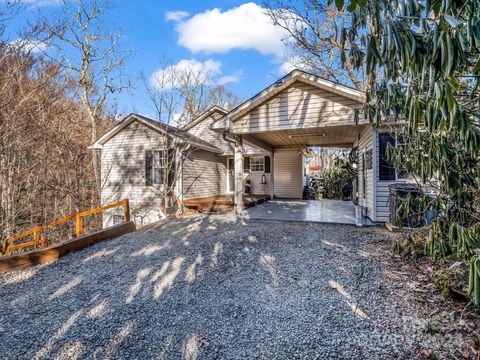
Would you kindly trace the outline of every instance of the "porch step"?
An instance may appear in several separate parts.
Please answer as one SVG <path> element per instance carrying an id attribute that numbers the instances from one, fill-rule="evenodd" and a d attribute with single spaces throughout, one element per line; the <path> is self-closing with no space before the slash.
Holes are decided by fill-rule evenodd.
<path id="1" fill-rule="evenodd" d="M 201 205 L 197 207 L 197 210 L 201 212 L 216 212 L 221 213 L 230 212 L 234 209 L 232 205 Z"/>
<path id="2" fill-rule="evenodd" d="M 234 210 L 233 197 L 229 195 L 220 195 L 218 196 L 205 197 L 203 198 L 189 199 L 184 201 L 184 206 L 188 208 L 195 209 L 202 212 L 229 212 Z M 266 195 L 244 195 L 242 207 L 245 209 L 264 202 L 270 197 Z"/>

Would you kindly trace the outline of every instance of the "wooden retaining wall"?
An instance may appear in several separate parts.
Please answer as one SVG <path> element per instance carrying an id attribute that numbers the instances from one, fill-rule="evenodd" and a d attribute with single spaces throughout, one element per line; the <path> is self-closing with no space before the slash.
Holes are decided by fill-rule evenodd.
<path id="1" fill-rule="evenodd" d="M 0 258 L 0 272 L 8 272 L 22 269 L 49 262 L 54 261 L 67 254 L 73 252 L 80 250 L 91 245 L 135 231 L 136 227 L 134 221 L 129 221 L 124 223 L 110 227 L 106 229 L 102 230 L 54 245 L 47 248 L 39 249 L 24 253 Z"/>

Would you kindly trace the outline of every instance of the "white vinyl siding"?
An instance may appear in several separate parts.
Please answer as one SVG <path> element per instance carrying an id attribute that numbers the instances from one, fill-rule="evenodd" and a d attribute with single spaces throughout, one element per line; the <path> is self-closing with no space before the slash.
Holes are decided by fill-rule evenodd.
<path id="1" fill-rule="evenodd" d="M 362 109 L 362 104 L 355 101 L 301 82 L 296 82 L 289 87 L 233 122 L 233 131 L 236 133 L 241 133 L 300 128 L 309 128 L 323 126 L 355 125 L 355 109 Z"/>
<path id="2" fill-rule="evenodd" d="M 274 154 L 274 195 L 278 198 L 287 198 L 300 199 L 302 198 L 303 168 L 303 159 L 301 154 L 298 149 L 291 149 L 287 150 L 276 150 Z"/>
<path id="3" fill-rule="evenodd" d="M 196 150 L 190 152 L 184 161 L 183 166 L 183 195 L 184 199 L 188 199 L 219 195 L 227 193 L 227 178 L 226 157 L 220 156 L 210 152 L 202 150 Z"/>
<path id="4" fill-rule="evenodd" d="M 101 156 L 101 174 L 102 178 L 101 201 L 103 205 L 129 198 L 132 217 L 139 225 L 144 225 L 163 218 L 160 209 L 162 195 L 161 186 L 146 186 L 145 155 L 146 150 L 152 150 L 162 148 L 164 144 L 164 136 L 140 123 L 135 121 L 121 131 L 104 144 Z M 104 227 L 113 225 L 113 217 L 114 211 L 104 213 Z"/>
<path id="5" fill-rule="evenodd" d="M 233 155 L 234 151 L 234 147 L 232 143 L 225 141 L 221 132 L 211 130 L 210 128 L 211 124 L 220 116 L 217 114 L 206 118 L 188 130 L 188 133 L 194 135 L 224 151 L 223 155 Z M 253 155 L 261 153 L 262 151 L 254 147 L 244 143 L 244 153 Z"/>
<path id="6" fill-rule="evenodd" d="M 374 171 L 376 162 L 375 157 L 375 152 L 373 149 L 373 144 L 374 130 L 372 126 L 367 126 L 361 133 L 357 144 L 359 152 L 358 167 L 358 203 L 359 205 L 367 208 L 367 215 L 371 220 L 375 221 L 375 211 L 374 207 L 375 205 L 374 182 Z M 364 168 L 363 164 L 363 160 L 369 150 L 372 150 L 372 168 L 370 169 Z"/>
<path id="7" fill-rule="evenodd" d="M 250 172 L 245 178 L 250 180 L 251 188 L 251 194 L 256 195 L 265 195 L 270 193 L 271 179 L 271 174 L 267 173 L 259 172 Z M 266 184 L 261 184 L 262 180 L 262 175 L 265 175 Z"/>
<path id="8" fill-rule="evenodd" d="M 221 132 L 217 132 L 210 129 L 210 125 L 218 118 L 220 117 L 219 114 L 213 114 L 212 116 L 208 117 L 188 130 L 188 134 L 189 133 L 217 147 L 222 150 L 227 154 L 233 154 L 234 150 L 233 144 L 228 142 L 224 140 Z"/>

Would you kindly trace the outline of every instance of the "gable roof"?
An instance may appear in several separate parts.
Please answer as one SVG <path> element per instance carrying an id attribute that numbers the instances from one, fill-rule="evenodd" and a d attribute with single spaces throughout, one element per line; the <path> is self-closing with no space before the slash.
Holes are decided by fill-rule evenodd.
<path id="1" fill-rule="evenodd" d="M 102 149 L 105 143 L 128 126 L 135 121 L 138 121 L 153 130 L 163 134 L 167 133 L 167 134 L 193 146 L 194 147 L 220 154 L 224 151 L 195 136 L 185 131 L 138 114 L 131 113 L 101 137 L 93 144 L 89 146 L 89 149 Z"/>
<path id="2" fill-rule="evenodd" d="M 230 121 L 234 121 L 254 108 L 260 105 L 298 81 L 339 95 L 361 103 L 365 103 L 365 93 L 350 87 L 318 76 L 301 70 L 296 69 L 291 72 L 238 106 L 227 114 L 212 124 L 212 129 L 223 129 L 229 127 Z"/>
<path id="3" fill-rule="evenodd" d="M 201 114 L 195 119 L 188 124 L 183 127 L 182 128 L 183 131 L 187 131 L 191 129 L 198 124 L 212 115 L 216 113 L 218 113 L 222 115 L 227 115 L 228 111 L 216 105 L 214 105 L 205 111 Z"/>

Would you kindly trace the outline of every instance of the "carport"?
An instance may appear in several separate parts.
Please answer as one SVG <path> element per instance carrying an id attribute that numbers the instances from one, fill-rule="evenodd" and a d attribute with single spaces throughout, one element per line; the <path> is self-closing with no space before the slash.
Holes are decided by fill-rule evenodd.
<path id="1" fill-rule="evenodd" d="M 258 220 L 283 221 L 292 221 L 296 222 L 300 221 L 311 222 L 339 224 L 344 224 L 360 226 L 372 226 L 374 223 L 368 219 L 362 217 L 356 207 L 351 201 L 333 200 L 304 200 L 282 199 L 275 199 L 247 209 L 242 212 L 245 219 Z"/>
<path id="2" fill-rule="evenodd" d="M 364 93 L 348 87 L 299 70 L 295 70 L 234 109 L 212 125 L 212 129 L 223 132 L 225 138 L 235 142 L 234 170 L 235 180 L 235 208 L 237 213 L 243 213 L 240 205 L 244 189 L 243 158 L 243 148 L 245 144 L 252 145 L 262 150 L 272 158 L 271 183 L 269 187 L 271 201 L 251 209 L 243 214 L 253 218 L 276 218 L 270 220 L 294 220 L 339 223 L 358 224 L 355 205 L 351 202 L 339 201 L 302 201 L 302 189 L 305 184 L 304 163 L 303 155 L 308 147 L 315 146 L 352 148 L 363 130 L 370 126 L 361 111 L 365 100 Z"/>

